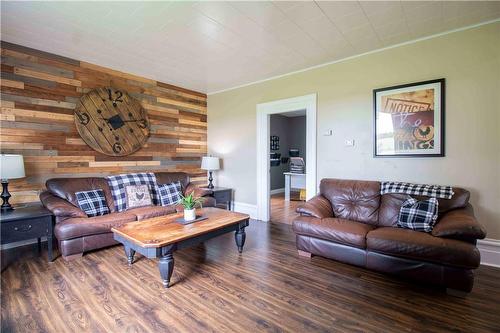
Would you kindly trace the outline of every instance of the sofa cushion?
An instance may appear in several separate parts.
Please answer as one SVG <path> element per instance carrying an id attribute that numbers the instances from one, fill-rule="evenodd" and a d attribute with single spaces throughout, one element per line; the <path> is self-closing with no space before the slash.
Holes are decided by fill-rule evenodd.
<path id="1" fill-rule="evenodd" d="M 146 219 L 151 218 L 162 216 L 174 213 L 176 213 L 176 208 L 175 204 L 170 206 L 148 206 L 144 207 L 134 208 L 127 210 L 127 213 L 134 214 L 137 218 L 138 221 Z"/>
<path id="2" fill-rule="evenodd" d="M 78 207 L 78 204 L 75 193 L 78 192 L 91 190 L 102 189 L 106 198 L 106 202 L 110 212 L 114 212 L 115 210 L 113 198 L 106 179 L 98 177 L 82 177 L 80 178 L 53 178 L 46 181 L 46 187 L 52 194 L 68 201 L 76 207 Z"/>
<path id="3" fill-rule="evenodd" d="M 70 218 L 56 224 L 54 231 L 56 236 L 59 241 L 69 239 L 86 236 L 110 232 L 112 227 L 117 227 L 123 225 L 124 223 L 136 221 L 137 219 L 136 215 L 126 212 L 122 212 L 118 213 L 115 213 L 99 216 L 88 218 Z"/>
<path id="4" fill-rule="evenodd" d="M 381 202 L 378 217 L 379 218 L 378 225 L 381 226 L 397 226 L 398 216 L 402 203 L 408 198 L 408 194 L 385 194 L 381 196 Z M 454 194 L 451 199 L 438 199 L 439 207 L 438 219 L 445 213 L 454 209 L 466 207 L 469 201 L 470 193 L 464 189 L 456 187 L 453 188 Z M 413 196 L 418 200 L 424 200 L 428 197 L 418 196 Z"/>
<path id="5" fill-rule="evenodd" d="M 330 201 L 334 212 L 335 217 L 376 225 L 378 221 L 378 210 L 380 202 L 380 182 L 374 181 L 340 180 L 342 179 L 323 179 L 320 184 L 320 193 Z"/>
<path id="6" fill-rule="evenodd" d="M 69 218 L 80 217 L 87 217 L 87 215 L 78 207 L 73 206 L 71 203 L 66 200 L 54 195 L 49 191 L 43 191 L 40 195 L 40 199 L 43 205 L 55 215 L 56 219 L 56 223 Z"/>
<path id="7" fill-rule="evenodd" d="M 156 172 L 155 174 L 157 181 L 158 184 L 166 184 L 175 182 L 179 181 L 181 184 L 183 191 L 188 186 L 189 182 L 189 177 L 187 173 L 181 172 Z"/>
<path id="8" fill-rule="evenodd" d="M 405 258 L 453 266 L 468 268 L 478 268 L 480 261 L 480 255 L 478 249 L 472 244 L 459 240 L 436 237 L 429 234 L 411 230 L 391 227 L 380 227 L 367 233 L 367 250 L 384 254 Z"/>
<path id="9" fill-rule="evenodd" d="M 316 195 L 316 196 L 312 198 L 306 202 L 301 204 L 296 208 L 296 212 L 302 215 L 311 216 L 321 218 L 333 217 L 333 211 L 330 203 L 324 196 L 320 195 Z"/>
<path id="10" fill-rule="evenodd" d="M 474 215 L 473 208 L 469 203 L 465 208 L 456 209 L 446 213 L 442 217 L 434 227 L 432 231 L 432 236 L 459 239 L 475 243 L 477 239 L 484 239 L 486 236 L 486 230 L 476 219 Z"/>
<path id="11" fill-rule="evenodd" d="M 367 224 L 339 218 L 322 218 L 322 219 L 306 216 L 298 216 L 293 222 L 293 229 L 295 233 L 331 241 L 360 248 L 366 248 L 366 237 L 367 233 L 376 227 Z"/>

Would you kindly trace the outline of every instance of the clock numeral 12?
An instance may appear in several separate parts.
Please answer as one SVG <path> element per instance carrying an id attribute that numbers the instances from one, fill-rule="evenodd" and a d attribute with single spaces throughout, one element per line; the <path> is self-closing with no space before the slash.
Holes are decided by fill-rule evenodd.
<path id="1" fill-rule="evenodd" d="M 110 100 L 115 108 L 117 106 L 117 102 L 123 102 L 123 100 L 121 98 L 123 97 L 123 93 L 120 91 L 116 91 L 115 94 L 119 96 L 113 100 L 112 93 L 111 89 L 107 89 L 108 93 L 109 100 Z"/>

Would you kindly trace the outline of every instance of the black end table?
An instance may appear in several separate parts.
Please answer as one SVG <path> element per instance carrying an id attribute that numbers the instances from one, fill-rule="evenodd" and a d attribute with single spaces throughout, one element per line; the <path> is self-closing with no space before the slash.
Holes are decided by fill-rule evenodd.
<path id="1" fill-rule="evenodd" d="M 48 260 L 49 262 L 53 261 L 53 223 L 54 219 L 52 213 L 40 204 L 36 204 L 23 207 L 19 207 L 11 211 L 1 212 L 0 217 L 1 234 L 0 243 L 5 244 L 33 239 L 37 238 L 39 250 L 41 248 L 41 237 L 47 237 L 48 251 Z"/>
<path id="2" fill-rule="evenodd" d="M 216 200 L 216 205 L 220 204 L 224 204 L 225 205 L 227 210 L 231 210 L 232 196 L 232 189 L 230 188 L 218 187 L 213 187 L 215 188 L 209 190 L 213 191 L 213 192 L 211 196 Z"/>

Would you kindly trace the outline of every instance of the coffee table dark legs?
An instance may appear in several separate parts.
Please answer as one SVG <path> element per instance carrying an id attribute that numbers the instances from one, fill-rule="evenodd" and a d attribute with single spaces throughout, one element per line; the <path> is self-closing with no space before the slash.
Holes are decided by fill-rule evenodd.
<path id="1" fill-rule="evenodd" d="M 217 236 L 234 231 L 235 233 L 235 240 L 239 253 L 242 253 L 243 247 L 245 243 L 246 236 L 245 229 L 249 224 L 249 220 L 244 220 L 237 223 L 237 225 L 233 224 L 224 226 L 222 229 L 215 229 L 203 234 L 198 235 L 172 243 L 156 247 L 144 247 L 123 237 L 115 231 L 113 238 L 123 244 L 125 252 L 129 265 L 133 263 L 135 251 L 138 252 L 147 258 L 159 258 L 158 267 L 163 285 L 166 289 L 170 287 L 170 282 L 174 268 L 174 259 L 173 254 L 175 251 L 184 249 L 203 242 Z"/>
<path id="2" fill-rule="evenodd" d="M 134 257 L 136 251 L 130 248 L 131 247 L 124 246 L 126 257 L 127 255 L 127 260 L 129 265 L 132 265 Z"/>
<path id="3" fill-rule="evenodd" d="M 240 225 L 238 229 L 235 233 L 235 238 L 236 244 L 238 248 L 239 253 L 242 253 L 243 247 L 245 242 L 246 234 L 244 228 L 245 230 L 245 227 Z"/>
<path id="4" fill-rule="evenodd" d="M 165 288 L 169 288 L 170 284 L 170 279 L 172 275 L 174 267 L 174 259 L 172 253 L 168 253 L 161 257 L 160 256 L 159 262 L 158 264 L 162 281 L 163 284 Z"/>

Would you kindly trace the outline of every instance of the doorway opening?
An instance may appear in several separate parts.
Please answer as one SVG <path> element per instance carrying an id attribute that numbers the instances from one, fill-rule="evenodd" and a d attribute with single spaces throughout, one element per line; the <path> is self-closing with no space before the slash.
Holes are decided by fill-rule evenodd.
<path id="1" fill-rule="evenodd" d="M 294 199 L 299 199 L 302 193 L 302 199 L 307 200 L 317 194 L 316 173 L 316 94 L 257 104 L 257 215 L 260 220 L 268 222 L 271 218 L 271 207 L 273 207 L 273 219 L 281 222 L 290 223 L 295 215 L 295 209 L 298 204 Z"/>
<path id="2" fill-rule="evenodd" d="M 306 109 L 292 111 L 270 115 L 270 221 L 291 224 L 293 219 L 297 214 L 295 211 L 301 201 L 305 201 L 306 185 L 306 174 L 305 170 L 306 160 Z"/>

